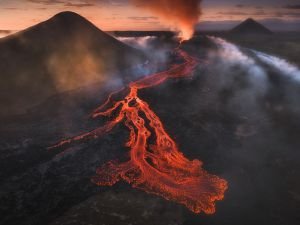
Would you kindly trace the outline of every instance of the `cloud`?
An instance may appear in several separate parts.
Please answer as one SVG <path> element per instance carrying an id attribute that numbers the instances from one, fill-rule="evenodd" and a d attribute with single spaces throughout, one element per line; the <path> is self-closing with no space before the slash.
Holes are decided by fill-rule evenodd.
<path id="1" fill-rule="evenodd" d="M 65 4 L 64 5 L 64 6 L 71 7 L 76 7 L 80 8 L 85 7 L 90 7 L 95 5 L 91 3 L 73 3 L 69 2 Z"/>
<path id="2" fill-rule="evenodd" d="M 229 11 L 219 12 L 216 14 L 221 15 L 225 15 L 240 16 L 259 16 L 266 15 L 265 11 L 261 10 L 253 12 L 247 12 L 233 11 Z"/>
<path id="3" fill-rule="evenodd" d="M 80 8 L 96 6 L 111 6 L 118 7 L 128 5 L 128 0 L 25 0 L 28 2 L 45 5 L 54 5 L 58 4 L 59 5 L 63 5 L 66 7 L 71 7 Z"/>
<path id="4" fill-rule="evenodd" d="M 19 10 L 19 8 L 13 7 L 9 7 L 4 9 L 8 10 Z"/>
<path id="5" fill-rule="evenodd" d="M 216 13 L 216 15 L 220 15 L 228 17 L 229 16 L 244 16 L 251 17 L 270 18 L 280 18 L 291 19 L 300 18 L 300 12 L 292 11 L 266 11 L 262 9 L 258 9 L 260 10 L 249 11 L 251 10 L 237 11 L 236 10 L 230 11 L 221 11 Z M 225 19 L 222 17 L 220 17 L 220 19 Z"/>
<path id="6" fill-rule="evenodd" d="M 238 8 L 242 8 L 247 7 L 243 4 L 237 4 L 236 7 Z"/>
<path id="7" fill-rule="evenodd" d="M 146 17 L 132 16 L 130 17 L 128 17 L 128 19 L 135 20 L 144 20 L 142 21 L 149 20 L 154 20 L 152 19 L 156 20 L 159 18 L 155 17 L 151 17 L 153 16 Z"/>
<path id="8" fill-rule="evenodd" d="M 296 4 L 294 5 L 287 5 L 283 6 L 283 8 L 288 9 L 300 9 L 300 4 Z"/>
<path id="9" fill-rule="evenodd" d="M 285 17 L 300 18 L 300 12 L 286 12 L 278 11 L 274 13 L 273 16 L 273 17 L 277 18 L 275 17 L 282 17 L 280 18 Z"/>
<path id="10" fill-rule="evenodd" d="M 57 4 L 61 4 L 65 3 L 65 1 L 55 0 L 26 0 L 33 3 L 35 3 L 48 5 Z"/>
<path id="11" fill-rule="evenodd" d="M 249 15 L 249 13 L 242 12 L 232 11 L 227 11 L 225 12 L 219 12 L 216 14 L 221 15 L 234 15 L 232 16 L 241 15 Z"/>
<path id="12" fill-rule="evenodd" d="M 235 7 L 238 8 L 252 8 L 259 9 L 263 9 L 263 7 L 261 6 L 252 5 L 240 4 L 236 4 Z"/>

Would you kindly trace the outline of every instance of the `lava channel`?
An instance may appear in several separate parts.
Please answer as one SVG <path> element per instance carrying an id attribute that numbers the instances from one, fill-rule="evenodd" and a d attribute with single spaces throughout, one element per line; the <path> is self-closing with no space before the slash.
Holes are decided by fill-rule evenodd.
<path id="1" fill-rule="evenodd" d="M 98 168 L 96 172 L 96 176 L 92 178 L 92 182 L 100 186 L 111 186 L 121 180 L 128 182 L 132 187 L 140 189 L 148 193 L 154 194 L 175 202 L 182 204 L 195 213 L 203 212 L 210 214 L 215 213 L 215 201 L 223 199 L 227 184 L 225 180 L 210 174 L 202 168 L 202 162 L 198 160 L 190 161 L 180 152 L 175 142 L 166 132 L 162 123 L 158 116 L 154 113 L 146 102 L 139 98 L 138 94 L 138 90 L 151 87 L 158 85 L 171 78 L 180 78 L 191 77 L 193 72 L 199 64 L 199 60 L 189 55 L 181 49 L 176 52 L 184 59 L 184 63 L 173 65 L 169 70 L 147 76 L 137 81 L 133 82 L 129 85 L 129 93 L 124 99 L 114 102 L 111 100 L 113 93 L 111 94 L 106 102 L 93 112 L 92 118 L 104 117 L 114 117 L 114 119 L 107 122 L 104 126 L 89 132 L 60 142 L 49 149 L 64 147 L 65 148 L 77 143 L 83 142 L 100 137 L 101 135 L 110 131 L 116 125 L 123 122 L 130 131 L 129 140 L 125 145 L 130 148 L 130 160 L 124 163 L 119 163 L 115 161 L 111 161 Z M 151 134 L 155 137 L 154 143 L 149 145 L 149 138 Z"/>

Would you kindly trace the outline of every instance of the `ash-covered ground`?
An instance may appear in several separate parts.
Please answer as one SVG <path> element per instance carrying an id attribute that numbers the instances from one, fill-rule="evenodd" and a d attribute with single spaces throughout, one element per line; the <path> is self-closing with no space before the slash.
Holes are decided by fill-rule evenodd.
<path id="1" fill-rule="evenodd" d="M 110 92 L 119 87 L 92 85 L 51 97 L 25 114 L 1 118 L 0 139 L 0 225 L 37 225 L 41 224 L 62 225 L 115 225 L 119 224 L 184 225 L 202 224 L 219 225 L 254 225 L 294 225 L 300 222 L 300 163 L 300 103 L 300 73 L 298 68 L 281 59 L 248 49 L 240 48 L 222 39 L 212 37 L 198 36 L 187 42 L 183 43 L 182 48 L 203 61 L 191 79 L 170 80 L 158 86 L 140 91 L 140 97 L 148 102 L 155 113 L 159 116 L 167 131 L 177 142 L 181 151 L 190 159 L 198 159 L 202 161 L 206 170 L 227 180 L 229 187 L 225 194 L 225 199 L 217 203 L 217 212 L 212 215 L 197 215 L 190 212 L 183 206 L 132 188 L 128 184 L 121 182 L 112 187 L 99 187 L 90 182 L 90 178 L 95 175 L 96 168 L 113 159 L 124 159 L 128 150 L 124 145 L 129 135 L 126 127 L 120 125 L 101 138 L 73 147 L 65 155 L 58 155 L 58 151 L 47 151 L 47 148 L 61 139 L 85 132 L 104 124 L 105 119 L 95 121 L 89 118 L 92 111 L 102 103 Z M 150 47 L 140 40 L 135 47 L 144 48 L 145 52 L 152 52 L 156 49 L 169 49 L 173 47 L 167 43 L 160 48 L 156 45 Z M 164 51 L 156 56 L 165 57 Z"/>

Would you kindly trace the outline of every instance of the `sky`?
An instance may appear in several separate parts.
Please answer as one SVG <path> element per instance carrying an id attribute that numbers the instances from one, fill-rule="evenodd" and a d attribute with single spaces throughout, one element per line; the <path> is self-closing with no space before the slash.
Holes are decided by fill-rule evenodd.
<path id="1" fill-rule="evenodd" d="M 63 11 L 73 11 L 78 13 L 85 17 L 101 29 L 106 31 L 119 30 L 165 30 L 169 29 L 167 24 L 150 11 L 145 11 L 138 5 L 133 4 L 131 0 L 0 0 L 0 35 L 4 36 L 13 31 L 18 31 L 34 25 L 51 17 L 57 13 Z M 228 29 L 245 19 L 251 17 L 258 20 L 273 30 L 300 30 L 300 0 L 202 0 L 202 15 L 199 19 L 199 29 L 210 30 Z M 188 2 L 187 0 L 182 1 Z"/>

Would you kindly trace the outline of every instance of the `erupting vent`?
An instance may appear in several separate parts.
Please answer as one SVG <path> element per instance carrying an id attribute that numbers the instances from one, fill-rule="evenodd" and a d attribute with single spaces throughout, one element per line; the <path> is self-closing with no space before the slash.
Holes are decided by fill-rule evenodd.
<path id="1" fill-rule="evenodd" d="M 128 95 L 123 99 L 113 103 L 111 94 L 107 101 L 93 113 L 93 118 L 97 118 L 101 116 L 114 117 L 114 119 L 106 123 L 104 126 L 84 134 L 61 142 L 51 148 L 67 147 L 78 142 L 84 142 L 90 139 L 97 138 L 103 134 L 108 132 L 117 124 L 123 122 L 127 126 L 130 131 L 130 135 L 129 140 L 126 145 L 130 148 L 130 161 L 123 163 L 114 162 L 109 162 L 97 169 L 97 175 L 91 180 L 96 184 L 102 186 L 111 186 L 120 180 L 124 180 L 134 187 L 145 191 L 185 205 L 189 209 L 195 213 L 203 212 L 210 214 L 215 213 L 215 201 L 223 199 L 225 190 L 227 189 L 227 182 L 215 175 L 211 175 L 202 169 L 202 162 L 198 160 L 190 161 L 179 151 L 175 142 L 168 134 L 158 116 L 154 113 L 146 102 L 139 98 L 138 94 L 138 90 L 155 86 L 170 78 L 174 78 L 189 77 L 199 64 L 199 61 L 182 50 L 177 50 L 178 54 L 185 60 L 184 63 L 175 65 L 166 71 L 148 76 L 130 84 Z M 150 135 L 155 137 L 154 144 L 150 145 L 149 140 Z"/>

